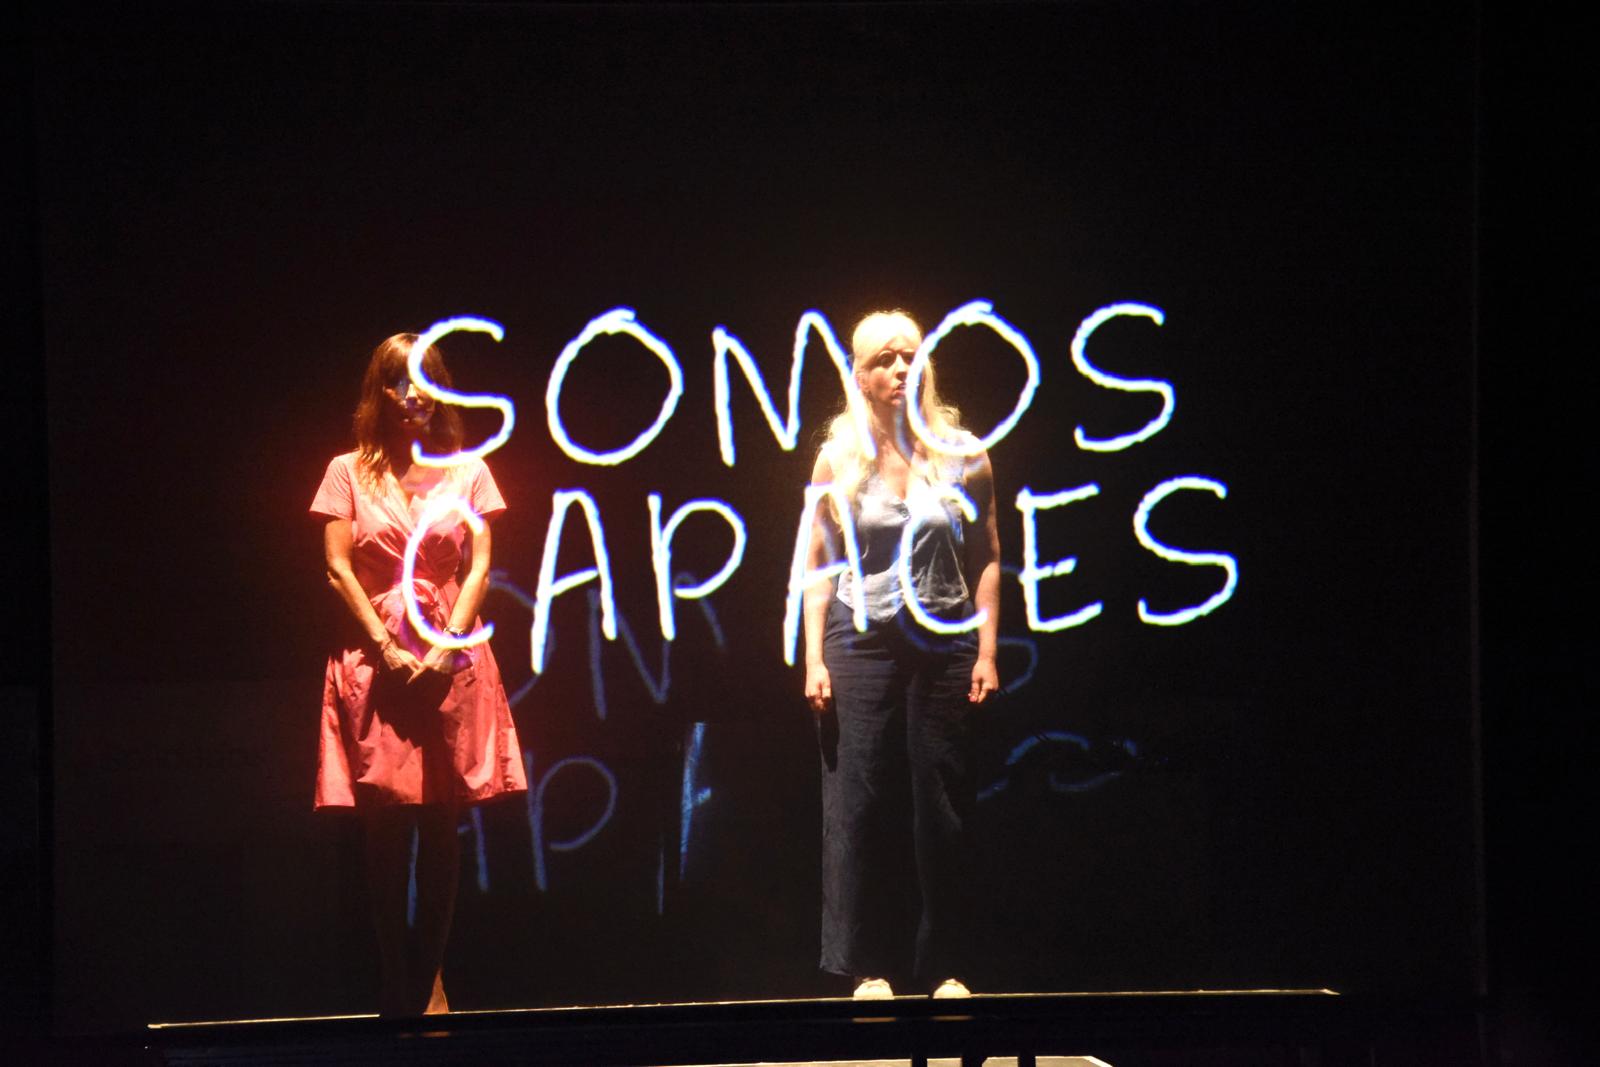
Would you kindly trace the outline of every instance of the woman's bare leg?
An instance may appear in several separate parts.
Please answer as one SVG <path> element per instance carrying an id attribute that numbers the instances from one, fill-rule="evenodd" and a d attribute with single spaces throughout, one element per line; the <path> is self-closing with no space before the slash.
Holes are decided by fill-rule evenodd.
<path id="1" fill-rule="evenodd" d="M 415 926 L 411 933 L 414 952 L 410 979 L 415 1000 L 414 1011 L 432 1014 L 447 1012 L 449 1008 L 442 980 L 442 965 L 455 905 L 459 878 L 460 852 L 457 809 L 453 806 L 431 805 L 417 809 L 418 848 L 416 873 L 417 901 Z"/>
<path id="2" fill-rule="evenodd" d="M 412 814 L 405 807 L 361 808 L 367 881 L 379 951 L 379 1013 L 385 1016 L 402 1016 L 416 1013 L 409 965 L 411 933 L 407 921 L 412 829 Z"/>

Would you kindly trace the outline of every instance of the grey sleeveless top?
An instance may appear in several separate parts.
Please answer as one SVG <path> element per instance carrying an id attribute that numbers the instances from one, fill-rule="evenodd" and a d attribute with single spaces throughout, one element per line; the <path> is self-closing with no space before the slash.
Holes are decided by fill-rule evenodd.
<path id="1" fill-rule="evenodd" d="M 908 484 L 905 501 L 891 494 L 876 470 L 865 480 L 854 504 L 855 533 L 860 551 L 867 616 L 872 623 L 889 622 L 904 606 L 897 563 L 904 527 L 914 514 L 920 520 L 912 539 L 910 571 L 914 592 L 923 608 L 935 616 L 954 619 L 970 596 L 962 572 L 963 520 L 956 502 L 940 496 L 935 488 L 912 476 Z M 858 593 L 854 576 L 848 569 L 839 576 L 837 598 L 853 610 Z"/>

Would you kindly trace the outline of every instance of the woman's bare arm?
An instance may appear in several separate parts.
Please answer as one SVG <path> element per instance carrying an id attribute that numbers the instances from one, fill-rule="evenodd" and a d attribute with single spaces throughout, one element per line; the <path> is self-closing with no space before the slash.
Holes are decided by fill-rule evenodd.
<path id="1" fill-rule="evenodd" d="M 490 525 L 485 520 L 480 531 L 474 534 L 469 527 L 464 547 L 465 574 L 460 584 L 460 589 L 447 623 L 447 628 L 456 631 L 467 631 L 473 626 L 488 588 L 488 578 L 492 556 Z M 455 663 L 456 650 L 435 646 L 428 650 L 421 663 L 422 668 L 448 670 Z"/>
<path id="2" fill-rule="evenodd" d="M 353 524 L 349 518 L 332 518 L 324 526 L 324 548 L 327 577 L 330 585 L 371 641 L 379 648 L 386 666 L 417 671 L 421 666 L 421 661 L 395 643 L 354 574 L 351 559 L 353 540 Z"/>
<path id="3" fill-rule="evenodd" d="M 490 527 L 488 522 L 484 522 L 480 531 L 474 534 L 469 528 L 465 546 L 466 558 L 466 574 L 461 584 L 459 594 L 449 619 L 449 628 L 457 630 L 469 629 L 477 617 L 488 588 L 488 578 L 492 556 Z"/>
<path id="4" fill-rule="evenodd" d="M 977 520 L 969 527 L 966 542 L 966 570 L 975 608 L 987 615 L 978 629 L 979 646 L 968 699 L 975 703 L 984 701 L 998 691 L 997 651 L 1000 599 L 1000 574 L 999 547 L 992 468 L 986 452 L 981 452 L 970 464 L 966 480 L 967 493 L 977 507 Z"/>
<path id="5" fill-rule="evenodd" d="M 823 579 L 807 582 L 804 593 L 805 697 L 814 714 L 823 714 L 831 708 L 833 696 L 830 675 L 823 661 L 824 636 L 828 611 L 833 595 L 833 582 Z M 813 513 L 810 539 L 806 556 L 807 571 L 817 569 L 829 563 L 829 542 L 838 538 L 829 536 L 837 531 L 825 508 L 820 507 Z M 825 457 L 819 456 L 813 469 L 811 485 L 831 484 L 833 478 L 832 466 Z"/>

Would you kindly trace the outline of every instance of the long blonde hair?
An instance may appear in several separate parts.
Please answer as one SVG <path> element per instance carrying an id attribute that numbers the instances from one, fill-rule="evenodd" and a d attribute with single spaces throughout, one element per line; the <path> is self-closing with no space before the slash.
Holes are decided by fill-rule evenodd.
<path id="1" fill-rule="evenodd" d="M 828 460 L 834 483 L 852 504 L 876 466 L 864 449 L 857 415 L 852 408 L 852 398 L 847 397 L 844 409 L 830 420 L 818 456 Z M 923 336 L 916 322 L 902 309 L 875 311 L 860 319 L 851 337 L 852 364 L 856 369 L 857 395 L 860 391 L 860 369 L 890 341 L 904 337 L 919 347 Z M 958 408 L 942 401 L 937 392 L 935 367 L 931 360 L 924 365 L 916 401 L 932 438 L 951 441 L 963 435 Z M 960 469 L 961 457 L 935 449 L 911 435 L 909 426 L 904 430 L 914 445 L 911 460 L 911 476 L 933 486 L 950 480 L 948 472 L 954 467 Z"/>

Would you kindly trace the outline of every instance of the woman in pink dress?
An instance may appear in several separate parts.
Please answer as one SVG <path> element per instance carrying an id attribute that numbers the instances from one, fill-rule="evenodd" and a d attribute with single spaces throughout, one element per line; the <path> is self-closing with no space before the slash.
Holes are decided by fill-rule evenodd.
<path id="1" fill-rule="evenodd" d="M 426 510 L 456 497 L 485 520 L 475 532 L 457 511 L 443 513 L 420 537 L 411 584 L 421 611 L 432 628 L 459 637 L 479 631 L 478 610 L 487 589 L 491 550 L 489 523 L 506 506 L 486 465 L 478 458 L 442 468 L 413 463 L 413 442 L 434 456 L 458 451 L 463 435 L 458 413 L 417 390 L 406 364 L 417 335 L 400 333 L 374 350 L 353 420 L 358 449 L 332 459 L 310 510 L 326 520 L 324 542 L 328 581 L 348 609 L 351 626 L 326 668 L 315 806 L 355 809 L 363 821 L 367 873 L 380 954 L 380 1012 L 388 1016 L 448 1011 L 440 968 L 454 908 L 459 867 L 459 808 L 527 789 L 521 754 L 503 685 L 487 642 L 454 652 L 420 635 L 408 619 L 401 578 L 408 544 Z M 452 381 L 437 350 L 430 347 L 421 363 L 428 378 L 447 389 Z M 407 919 L 413 831 L 416 836 L 414 924 Z"/>

